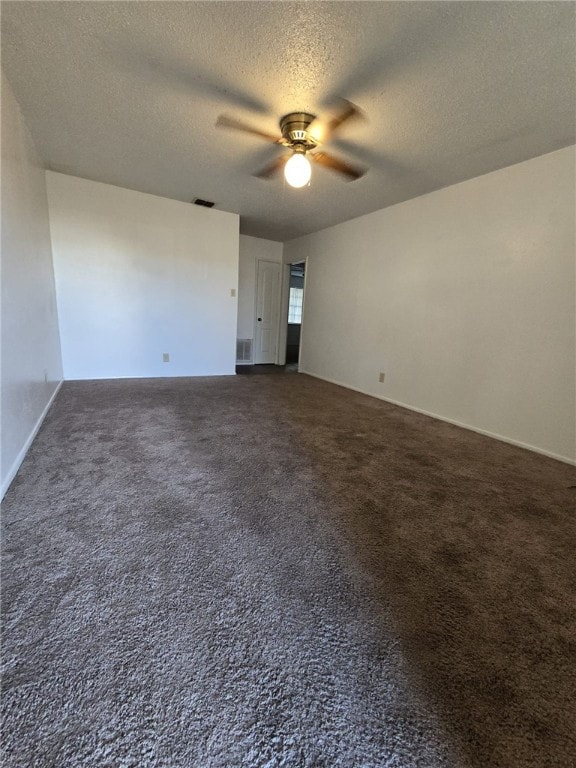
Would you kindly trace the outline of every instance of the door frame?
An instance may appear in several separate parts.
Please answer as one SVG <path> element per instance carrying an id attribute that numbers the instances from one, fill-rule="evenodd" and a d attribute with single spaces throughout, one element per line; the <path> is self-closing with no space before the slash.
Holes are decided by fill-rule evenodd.
<path id="1" fill-rule="evenodd" d="M 306 294 L 306 278 L 307 274 L 306 265 L 307 260 L 304 258 L 298 260 L 285 263 L 283 271 L 281 310 L 280 329 L 279 346 L 282 350 L 282 361 L 278 364 L 285 364 L 286 360 L 288 320 L 289 306 L 290 278 L 290 269 L 292 265 L 301 264 L 305 264 L 304 275 L 303 300 L 300 345 L 300 351 L 302 348 L 302 340 L 304 325 L 304 318 Z M 300 358 L 299 356 L 298 369 L 300 372 Z"/>
<path id="2" fill-rule="evenodd" d="M 277 364 L 281 365 L 285 365 L 286 361 L 288 320 L 290 276 L 290 263 L 282 263 L 282 277 L 279 324 L 278 353 L 278 359 Z"/>

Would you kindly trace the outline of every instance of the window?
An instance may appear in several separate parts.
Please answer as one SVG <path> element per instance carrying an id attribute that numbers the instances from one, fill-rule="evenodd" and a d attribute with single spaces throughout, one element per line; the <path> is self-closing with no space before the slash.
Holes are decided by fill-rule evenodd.
<path id="1" fill-rule="evenodd" d="M 303 292 L 303 288 L 290 287 L 289 304 L 288 323 L 293 324 L 301 324 L 302 320 Z"/>

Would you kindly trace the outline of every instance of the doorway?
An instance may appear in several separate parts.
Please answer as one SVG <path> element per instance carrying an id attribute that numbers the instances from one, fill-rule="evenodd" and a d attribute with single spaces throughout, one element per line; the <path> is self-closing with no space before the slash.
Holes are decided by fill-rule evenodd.
<path id="1" fill-rule="evenodd" d="M 288 319 L 286 353 L 286 365 L 297 365 L 299 361 L 301 334 L 304 288 L 305 262 L 290 264 L 289 296 L 288 303 Z"/>

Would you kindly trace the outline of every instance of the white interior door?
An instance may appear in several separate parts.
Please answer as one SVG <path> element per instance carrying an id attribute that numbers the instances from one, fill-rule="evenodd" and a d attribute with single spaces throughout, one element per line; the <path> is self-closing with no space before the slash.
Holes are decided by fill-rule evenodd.
<path id="1" fill-rule="evenodd" d="M 277 351 L 280 292 L 281 263 L 259 260 L 257 271 L 256 315 L 254 363 L 258 364 L 271 363 L 276 363 Z"/>

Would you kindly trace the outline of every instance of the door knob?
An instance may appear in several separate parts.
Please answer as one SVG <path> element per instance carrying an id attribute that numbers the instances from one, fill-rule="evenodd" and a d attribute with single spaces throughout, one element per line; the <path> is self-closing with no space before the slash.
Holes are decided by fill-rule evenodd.
<path id="1" fill-rule="evenodd" d="M 261 322 L 262 320 L 262 318 L 260 317 L 258 317 L 258 322 Z"/>

